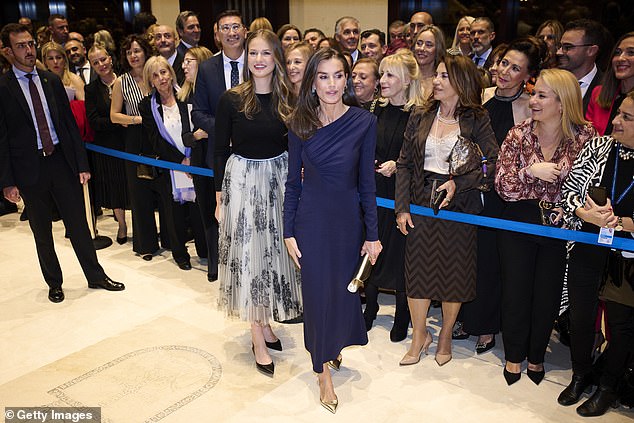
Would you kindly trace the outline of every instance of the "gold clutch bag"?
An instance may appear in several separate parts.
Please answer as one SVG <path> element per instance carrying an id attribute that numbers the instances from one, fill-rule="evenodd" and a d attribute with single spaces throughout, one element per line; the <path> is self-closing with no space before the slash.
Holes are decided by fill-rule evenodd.
<path id="1" fill-rule="evenodd" d="M 370 275 L 372 269 L 372 265 L 368 254 L 366 254 L 361 261 L 356 271 L 354 276 L 349 284 L 347 288 L 349 292 L 353 293 L 357 292 L 359 287 L 363 287 L 365 280 L 367 280 Z"/>

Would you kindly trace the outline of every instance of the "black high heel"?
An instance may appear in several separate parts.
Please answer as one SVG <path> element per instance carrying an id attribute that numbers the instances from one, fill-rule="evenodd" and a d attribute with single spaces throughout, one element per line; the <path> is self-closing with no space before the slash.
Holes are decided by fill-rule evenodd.
<path id="1" fill-rule="evenodd" d="M 274 374 L 274 370 L 275 368 L 273 360 L 271 363 L 265 364 L 261 364 L 257 362 L 257 359 L 253 360 L 255 361 L 257 370 L 266 375 L 272 377 Z M 252 342 L 252 351 L 255 359 L 254 344 Z"/>
<path id="2" fill-rule="evenodd" d="M 329 361 L 328 360 L 328 364 L 333 370 L 338 371 L 339 371 L 341 366 L 342 360 L 342 356 L 340 353 L 337 358 Z"/>
<path id="3" fill-rule="evenodd" d="M 505 366 L 503 373 L 503 374 L 508 386 L 509 386 L 515 383 L 520 380 L 521 376 L 521 372 L 519 373 L 513 373 L 508 371 Z"/>
<path id="4" fill-rule="evenodd" d="M 527 375 L 531 381 L 537 385 L 539 385 L 544 378 L 545 374 L 545 370 L 543 369 L 540 371 L 536 371 L 529 369 L 527 369 Z"/>
<path id="5" fill-rule="evenodd" d="M 270 342 L 265 340 L 265 345 L 266 343 L 267 348 L 272 349 L 277 351 L 281 351 L 283 350 L 282 345 L 280 339 L 278 339 L 278 340 L 274 342 Z"/>
<path id="6" fill-rule="evenodd" d="M 116 240 L 118 244 L 122 245 L 126 243 L 127 243 L 128 239 L 127 236 L 123 236 L 125 237 L 116 237 Z"/>

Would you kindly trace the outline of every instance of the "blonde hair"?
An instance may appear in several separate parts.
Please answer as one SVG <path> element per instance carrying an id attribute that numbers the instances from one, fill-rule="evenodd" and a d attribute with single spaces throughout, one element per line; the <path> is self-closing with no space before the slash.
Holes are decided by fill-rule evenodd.
<path id="1" fill-rule="evenodd" d="M 103 29 L 98 31 L 94 35 L 94 43 L 103 46 L 111 55 L 116 49 L 116 47 L 112 35 L 107 30 Z"/>
<path id="2" fill-rule="evenodd" d="M 200 64 L 204 61 L 208 59 L 214 55 L 210 50 L 203 46 L 199 46 L 197 47 L 191 47 L 186 51 L 185 55 L 189 54 L 193 56 L 196 60 L 196 74 L 197 74 Z M 184 102 L 188 100 L 190 96 L 195 90 L 195 81 L 196 75 L 194 75 L 194 83 L 186 80 L 177 95 L 177 97 L 179 100 Z"/>
<path id="3" fill-rule="evenodd" d="M 463 21 L 466 21 L 470 27 L 471 23 L 476 19 L 474 17 L 470 16 L 463 16 L 458 22 L 456 26 L 455 32 L 452 44 L 451 49 L 455 49 L 458 48 L 459 44 L 458 31 L 460 26 Z"/>
<path id="4" fill-rule="evenodd" d="M 398 50 L 392 55 L 384 57 L 379 66 L 379 72 L 381 75 L 385 72 L 390 72 L 400 79 L 404 86 L 405 91 L 406 103 L 403 107 L 403 110 L 408 111 L 413 107 L 418 106 L 422 106 L 425 102 L 420 85 L 420 72 L 414 54 L 408 49 L 403 48 Z M 380 101 L 381 106 L 386 106 L 389 99 L 382 98 Z M 409 85 L 405 88 L 405 82 L 408 77 L 410 81 Z"/>
<path id="5" fill-rule="evenodd" d="M 42 53 L 42 60 L 46 67 L 46 58 L 49 52 L 53 51 L 60 53 L 64 60 L 64 70 L 61 79 L 64 86 L 71 86 L 71 80 L 68 59 L 63 47 L 59 44 L 53 41 L 50 41 L 42 46 L 41 55 Z"/>
<path id="6" fill-rule="evenodd" d="M 169 72 L 172 79 L 172 84 L 176 84 L 176 76 L 174 71 L 172 67 L 169 63 L 164 57 L 159 55 L 150 57 L 146 62 L 143 69 L 143 79 L 144 83 L 147 88 L 153 88 L 152 81 L 151 83 L 153 73 L 157 73 L 161 69 L 167 69 Z"/>
<path id="7" fill-rule="evenodd" d="M 270 21 L 265 17 L 258 17 L 253 20 L 249 27 L 249 32 L 254 32 L 260 29 L 267 29 L 271 31 L 273 31 L 273 27 Z"/>
<path id="8" fill-rule="evenodd" d="M 562 131 L 566 139 L 574 138 L 580 127 L 589 123 L 584 117 L 582 105 L 582 97 L 578 81 L 568 70 L 554 69 L 545 69 L 540 72 L 538 79 L 541 78 L 546 85 L 553 90 L 562 107 L 562 118 L 561 116 Z"/>

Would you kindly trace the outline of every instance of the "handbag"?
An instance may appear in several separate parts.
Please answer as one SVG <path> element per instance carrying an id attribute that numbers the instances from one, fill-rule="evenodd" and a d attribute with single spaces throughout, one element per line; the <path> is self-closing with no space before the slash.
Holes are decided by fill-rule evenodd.
<path id="1" fill-rule="evenodd" d="M 557 203 L 549 202 L 541 199 L 538 203 L 540 212 L 540 216 L 542 225 L 554 227 L 560 227 L 563 225 L 564 221 L 563 217 L 559 219 L 559 221 L 555 222 L 559 215 L 559 211 L 555 210 L 556 208 L 560 207 Z"/>
<path id="2" fill-rule="evenodd" d="M 449 174 L 453 176 L 458 176 L 466 174 L 482 166 L 484 175 L 486 178 L 486 166 L 487 160 L 478 144 L 458 134 L 458 139 L 451 151 L 449 157 Z"/>
<path id="3" fill-rule="evenodd" d="M 137 163 L 136 170 L 136 174 L 137 178 L 147 180 L 155 180 L 158 176 L 158 172 L 155 166 L 150 165 L 142 163 Z M 158 159 L 158 156 L 152 155 L 139 154 L 140 156 L 149 158 Z"/>
<path id="4" fill-rule="evenodd" d="M 634 259 L 623 257 L 621 251 L 611 250 L 608 256 L 605 272 L 604 273 L 603 284 L 610 283 L 619 289 L 622 285 L 624 281 L 634 287 Z"/>
<path id="5" fill-rule="evenodd" d="M 365 254 L 355 272 L 355 275 L 352 279 L 347 288 L 349 292 L 353 293 L 357 292 L 359 287 L 363 287 L 364 283 L 370 275 L 372 268 L 369 255 Z"/>

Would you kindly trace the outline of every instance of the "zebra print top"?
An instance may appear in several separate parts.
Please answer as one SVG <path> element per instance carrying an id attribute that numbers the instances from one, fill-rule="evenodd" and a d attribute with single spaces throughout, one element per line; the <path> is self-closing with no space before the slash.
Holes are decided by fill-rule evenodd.
<path id="1" fill-rule="evenodd" d="M 141 116 L 138 107 L 139 103 L 145 96 L 131 74 L 128 72 L 121 76 L 121 84 L 125 113 L 130 116 Z"/>
<path id="2" fill-rule="evenodd" d="M 562 206 L 564 210 L 564 220 L 566 225 L 569 229 L 576 230 L 582 229 L 583 221 L 575 213 L 576 209 L 584 206 L 587 192 L 589 186 L 599 186 L 602 179 L 606 164 L 612 149 L 616 144 L 615 140 L 610 136 L 601 136 L 589 140 L 584 146 L 575 161 L 569 174 L 562 187 Z"/>

